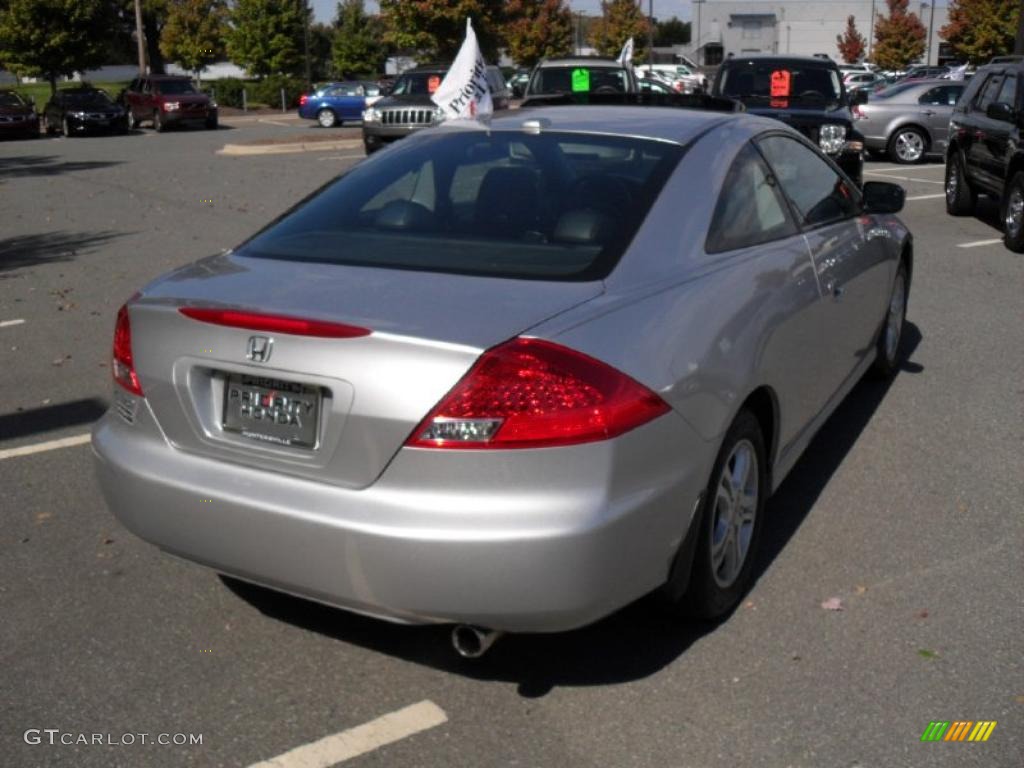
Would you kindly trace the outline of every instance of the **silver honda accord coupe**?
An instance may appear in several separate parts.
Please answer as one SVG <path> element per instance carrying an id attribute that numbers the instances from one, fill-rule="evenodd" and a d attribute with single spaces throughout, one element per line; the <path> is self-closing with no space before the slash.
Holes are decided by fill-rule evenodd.
<path id="1" fill-rule="evenodd" d="M 129 300 L 117 315 L 113 350 L 114 404 L 92 431 L 97 470 L 108 505 L 126 528 L 162 549 L 231 576 L 369 615 L 405 623 L 451 623 L 474 632 L 455 644 L 471 656 L 500 631 L 555 632 L 586 625 L 659 588 L 698 617 L 718 617 L 731 611 L 751 583 L 765 504 L 835 407 L 869 368 L 888 376 L 895 372 L 913 265 L 911 235 L 898 218 L 903 189 L 884 183 L 853 184 L 803 136 L 768 118 L 663 107 L 561 106 L 525 110 L 486 123 L 453 123 L 412 136 L 341 175 L 235 249 L 161 276 Z"/>

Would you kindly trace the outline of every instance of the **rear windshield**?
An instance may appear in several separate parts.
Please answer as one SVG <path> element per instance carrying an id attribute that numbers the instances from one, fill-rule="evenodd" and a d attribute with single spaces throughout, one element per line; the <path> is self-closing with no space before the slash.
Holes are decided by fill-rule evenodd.
<path id="1" fill-rule="evenodd" d="M 236 251 L 241 256 L 543 280 L 591 280 L 605 277 L 623 253 L 684 150 L 678 145 L 644 139 L 556 133 L 529 135 L 517 132 L 448 129 L 435 133 L 421 133 L 364 162 L 293 209 Z"/>
<path id="2" fill-rule="evenodd" d="M 170 95 L 191 94 L 197 92 L 191 82 L 186 80 L 170 80 L 166 81 L 160 81 L 155 84 L 161 94 Z"/>
<path id="3" fill-rule="evenodd" d="M 720 88 L 721 95 L 745 101 L 778 101 L 835 104 L 842 99 L 842 90 L 838 71 L 830 67 L 818 65 L 811 62 L 775 61 L 736 62 L 723 70 Z"/>
<path id="4" fill-rule="evenodd" d="M 561 93 L 623 93 L 627 91 L 627 82 L 625 70 L 621 68 L 586 66 L 567 66 L 565 67 L 547 67 L 537 70 L 530 86 L 530 92 L 534 94 Z"/>
<path id="5" fill-rule="evenodd" d="M 429 73 L 421 72 L 419 73 L 408 73 L 401 75 L 395 84 L 392 95 L 429 95 L 435 92 L 444 78 L 444 73 L 435 72 Z"/>

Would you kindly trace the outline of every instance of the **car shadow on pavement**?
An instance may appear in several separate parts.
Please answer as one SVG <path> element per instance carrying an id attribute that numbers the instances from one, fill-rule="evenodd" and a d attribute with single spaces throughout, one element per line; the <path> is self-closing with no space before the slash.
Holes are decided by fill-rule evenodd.
<path id="1" fill-rule="evenodd" d="M 51 232 L 0 239 L 0 279 L 5 277 L 4 273 L 21 268 L 71 260 L 82 253 L 100 246 L 128 233 L 111 231 L 79 232 L 56 231 Z"/>
<path id="2" fill-rule="evenodd" d="M 558 686 L 586 686 L 614 684 L 645 678 L 671 664 L 698 640 L 715 632 L 722 622 L 699 622 L 683 617 L 665 605 L 658 594 L 648 595 L 589 627 L 557 634 L 517 634 L 501 638 L 484 657 L 474 660 L 461 659 L 450 645 L 451 626 L 401 626 L 349 613 L 222 576 L 227 588 L 269 617 L 361 647 L 473 679 L 515 683 L 521 697 L 542 697 Z M 830 417 L 768 505 L 761 555 L 755 567 L 755 578 L 760 579 L 797 530 L 883 400 L 892 382 L 865 377 Z M 917 326 L 907 322 L 900 345 L 904 362 L 900 373 L 920 373 L 924 368 L 910 360 L 922 337 Z"/>
<path id="3" fill-rule="evenodd" d="M 15 439 L 50 431 L 94 423 L 107 409 L 107 404 L 99 398 L 84 398 L 63 403 L 28 409 L 0 415 L 0 436 L 1 440 Z"/>
<path id="4" fill-rule="evenodd" d="M 93 170 L 121 164 L 119 160 L 103 161 L 62 161 L 60 157 L 41 155 L 26 155 L 4 158 L 0 158 L 0 182 L 9 178 L 14 178 L 36 176 L 53 176 L 71 172 Z"/>
<path id="5" fill-rule="evenodd" d="M 998 231 L 1001 235 L 1004 229 L 1000 204 L 998 199 L 984 195 L 979 195 L 977 201 L 974 213 L 974 218 Z"/>

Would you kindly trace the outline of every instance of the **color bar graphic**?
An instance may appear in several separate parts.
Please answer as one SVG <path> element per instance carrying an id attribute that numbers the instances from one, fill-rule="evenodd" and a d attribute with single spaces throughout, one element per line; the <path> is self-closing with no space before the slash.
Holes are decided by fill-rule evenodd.
<path id="1" fill-rule="evenodd" d="M 988 740 L 997 724 L 997 721 L 931 721 L 922 734 L 920 740 L 924 742 L 950 741 L 955 742 L 969 741 L 974 742 L 983 742 Z"/>

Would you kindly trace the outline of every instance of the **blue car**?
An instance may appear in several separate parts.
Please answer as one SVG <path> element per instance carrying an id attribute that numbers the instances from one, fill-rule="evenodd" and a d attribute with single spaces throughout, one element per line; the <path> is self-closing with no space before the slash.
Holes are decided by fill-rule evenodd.
<path id="1" fill-rule="evenodd" d="M 366 107 L 382 95 L 379 84 L 367 81 L 346 81 L 326 84 L 320 87 L 313 93 L 300 96 L 299 116 L 306 119 L 315 119 L 322 127 L 329 128 L 348 120 L 362 121 L 362 114 Z"/>

